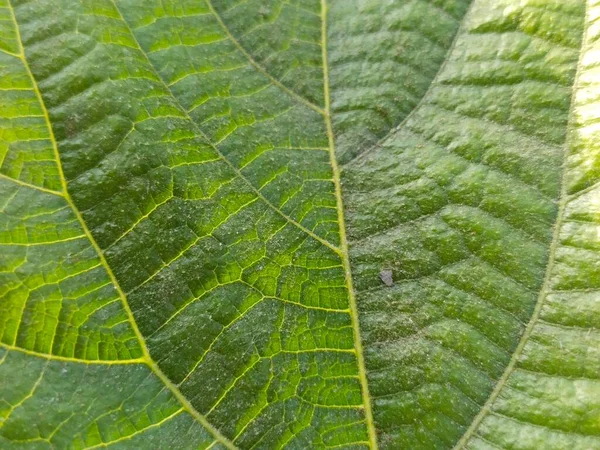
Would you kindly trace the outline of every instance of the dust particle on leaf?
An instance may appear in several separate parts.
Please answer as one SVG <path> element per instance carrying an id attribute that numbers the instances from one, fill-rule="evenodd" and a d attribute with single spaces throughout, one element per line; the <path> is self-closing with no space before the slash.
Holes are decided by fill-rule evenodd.
<path id="1" fill-rule="evenodd" d="M 393 286 L 392 270 L 388 269 L 384 269 L 380 271 L 379 276 L 385 285 L 390 287 Z"/>

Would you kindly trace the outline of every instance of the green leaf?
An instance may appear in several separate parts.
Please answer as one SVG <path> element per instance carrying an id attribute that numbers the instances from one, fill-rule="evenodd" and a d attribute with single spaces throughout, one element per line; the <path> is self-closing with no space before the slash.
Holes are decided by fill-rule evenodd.
<path id="1" fill-rule="evenodd" d="M 153 449 L 241 448 L 600 449 L 600 156 L 600 1 L 594 0 L 357 0 L 0 0 L 0 449 L 132 448 Z"/>

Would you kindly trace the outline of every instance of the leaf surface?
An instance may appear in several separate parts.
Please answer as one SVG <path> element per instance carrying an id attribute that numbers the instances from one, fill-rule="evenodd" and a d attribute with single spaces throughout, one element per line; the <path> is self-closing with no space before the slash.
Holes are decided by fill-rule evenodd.
<path id="1" fill-rule="evenodd" d="M 0 0 L 0 447 L 7 448 L 352 448 L 586 449 L 600 446 L 597 321 L 600 316 L 598 232 L 598 2 L 541 0 L 331 1 L 135 0 Z"/>

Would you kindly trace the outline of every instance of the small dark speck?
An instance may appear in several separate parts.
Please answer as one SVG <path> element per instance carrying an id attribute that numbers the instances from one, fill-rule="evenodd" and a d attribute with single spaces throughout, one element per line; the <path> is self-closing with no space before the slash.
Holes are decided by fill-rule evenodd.
<path id="1" fill-rule="evenodd" d="M 390 287 L 393 286 L 392 270 L 386 269 L 382 270 L 381 270 L 379 274 L 380 278 L 386 286 Z"/>

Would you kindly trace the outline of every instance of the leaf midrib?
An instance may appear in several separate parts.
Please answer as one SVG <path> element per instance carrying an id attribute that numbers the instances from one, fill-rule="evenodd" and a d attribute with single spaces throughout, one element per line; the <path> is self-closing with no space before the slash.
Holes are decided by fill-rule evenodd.
<path id="1" fill-rule="evenodd" d="M 335 152 L 335 143 L 331 117 L 330 105 L 331 101 L 329 86 L 329 75 L 327 45 L 327 0 L 321 0 L 321 40 L 325 110 L 324 118 L 326 126 L 329 145 L 329 151 L 334 183 L 341 247 L 343 251 L 342 258 L 351 314 L 354 339 L 354 346 L 356 350 L 358 368 L 365 415 L 371 449 L 378 450 L 377 437 L 373 415 L 365 364 L 357 305 L 350 264 L 341 187 L 341 176 Z"/>
<path id="2" fill-rule="evenodd" d="M 215 9 L 211 0 L 205 0 L 211 12 L 227 36 L 235 46 L 246 58 L 248 62 L 275 85 L 296 100 L 321 114 L 324 119 L 328 141 L 328 148 L 334 186 L 340 239 L 339 255 L 342 261 L 348 295 L 358 369 L 366 423 L 369 436 L 369 445 L 373 450 L 377 450 L 378 446 L 364 359 L 356 299 L 352 278 L 345 224 L 343 202 L 341 188 L 341 172 L 338 165 L 335 150 L 335 141 L 331 117 L 331 99 L 329 87 L 329 74 L 327 50 L 327 0 L 321 0 L 321 41 L 323 73 L 324 109 L 315 104 L 286 86 L 272 75 L 269 71 L 256 61 L 234 36 L 220 15 Z"/>

